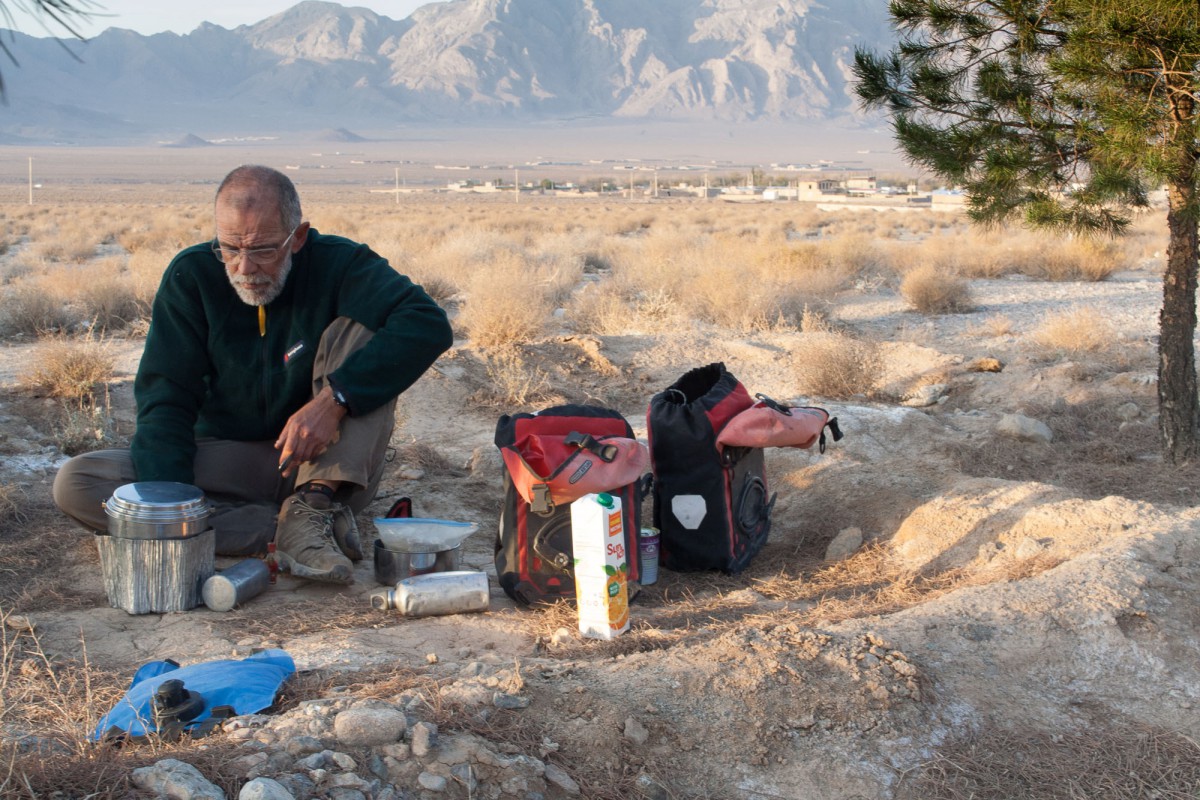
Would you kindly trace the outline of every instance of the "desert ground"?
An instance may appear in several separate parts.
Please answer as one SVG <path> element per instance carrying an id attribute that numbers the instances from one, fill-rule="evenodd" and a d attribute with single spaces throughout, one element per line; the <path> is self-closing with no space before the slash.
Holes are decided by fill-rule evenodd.
<path id="1" fill-rule="evenodd" d="M 384 195 L 334 182 L 298 181 L 314 226 L 367 241 L 447 307 L 457 343 L 400 401 L 391 461 L 377 501 L 357 519 L 364 534 L 397 497 L 411 496 L 418 516 L 479 523 L 464 547 L 464 566 L 491 573 L 488 612 L 416 619 L 371 610 L 367 595 L 377 587 L 368 556 L 350 587 L 312 585 L 287 576 L 240 609 L 132 616 L 106 602 L 95 542 L 56 513 L 49 494 L 55 469 L 70 453 L 127 442 L 133 426 L 132 386 L 155 284 L 174 249 L 209 237 L 211 181 L 131 185 L 108 178 L 45 187 L 30 206 L 17 172 L 0 207 L 6 249 L 0 257 L 0 631 L 0 794 L 15 797 L 251 797 L 246 785 L 270 777 L 294 798 L 1195 798 L 1200 790 L 1200 614 L 1200 472 L 1164 464 L 1157 451 L 1155 345 L 1166 227 L 1160 209 L 1139 217 L 1123 241 L 1094 243 L 1021 231 L 974 232 L 957 212 L 818 210 L 807 203 L 744 204 L 646 197 Z M 608 643 L 579 637 L 572 607 L 517 608 L 496 585 L 493 555 L 503 467 L 492 441 L 498 415 L 576 401 L 618 408 L 644 439 L 647 402 L 690 368 L 720 361 L 752 392 L 834 413 L 846 437 L 825 451 L 770 449 L 767 476 L 777 498 L 769 543 L 742 574 L 665 572 L 633 602 L 631 631 Z M 169 657 L 183 664 L 248 655 L 262 648 L 284 648 L 299 668 L 271 709 L 199 741 L 92 746 L 85 737 L 143 663 Z M 403 715 L 387 741 L 358 739 L 346 731 L 353 714 Z M 208 786 L 181 788 L 163 776 L 174 761 L 194 765 Z"/>

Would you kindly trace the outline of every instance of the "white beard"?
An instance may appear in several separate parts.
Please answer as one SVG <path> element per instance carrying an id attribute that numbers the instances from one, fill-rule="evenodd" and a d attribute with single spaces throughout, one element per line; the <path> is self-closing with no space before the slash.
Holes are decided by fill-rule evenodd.
<path id="1" fill-rule="evenodd" d="M 278 297 L 285 286 L 292 264 L 292 255 L 289 253 L 278 274 L 274 279 L 261 275 L 235 277 L 227 272 L 229 279 L 239 298 L 245 303 L 253 306 L 266 305 Z"/>

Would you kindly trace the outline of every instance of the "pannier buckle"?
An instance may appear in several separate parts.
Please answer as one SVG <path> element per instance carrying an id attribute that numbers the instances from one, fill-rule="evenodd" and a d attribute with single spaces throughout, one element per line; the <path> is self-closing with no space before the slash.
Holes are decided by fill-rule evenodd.
<path id="1" fill-rule="evenodd" d="M 551 496 L 550 488 L 548 484 L 535 484 L 532 488 L 532 499 L 530 504 L 530 508 L 533 513 L 544 516 L 551 514 L 554 510 L 554 503 Z"/>

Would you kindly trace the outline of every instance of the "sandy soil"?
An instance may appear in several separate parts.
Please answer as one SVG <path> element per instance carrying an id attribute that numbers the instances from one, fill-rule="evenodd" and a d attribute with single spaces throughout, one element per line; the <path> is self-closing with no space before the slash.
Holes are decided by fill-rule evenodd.
<path id="1" fill-rule="evenodd" d="M 770 451 L 767 469 L 778 498 L 770 543 L 745 573 L 737 576 L 666 574 L 632 606 L 633 630 L 611 644 L 579 639 L 564 608 L 546 612 L 516 608 L 495 585 L 492 546 L 500 498 L 500 463 L 491 439 L 499 409 L 480 401 L 487 380 L 477 353 L 462 343 L 402 399 L 394 460 L 375 504 L 358 520 L 369 537 L 372 517 L 401 495 L 413 497 L 418 515 L 480 523 L 465 547 L 464 565 L 492 575 L 491 609 L 483 614 L 412 620 L 370 610 L 366 596 L 376 585 L 369 560 L 360 565 L 351 588 L 311 586 L 286 576 L 243 610 L 136 616 L 107 606 L 93 546 L 46 509 L 54 466 L 61 458 L 36 420 L 39 401 L 19 386 L 28 346 L 0 347 L 0 482 L 24 485 L 37 524 L 21 534 L 46 537 L 62 550 L 57 566 L 41 576 L 4 574 L 12 609 L 33 619 L 47 650 L 128 674 L 143 661 L 171 657 L 188 663 L 270 645 L 286 648 L 302 670 L 345 670 L 392 665 L 453 676 L 460 665 L 478 659 L 519 664 L 532 705 L 523 711 L 558 748 L 559 761 L 583 777 L 646 772 L 677 797 L 929 797 L 930 770 L 964 745 L 982 748 L 997 774 L 1019 775 L 996 796 L 1068 796 L 1066 786 L 1019 786 L 1023 748 L 1074 734 L 1120 747 L 1151 730 L 1200 737 L 1199 509 L 1195 473 L 1172 473 L 1156 457 L 1153 341 L 1161 288 L 1156 272 L 1130 271 L 1098 284 L 1050 284 L 1027 280 L 975 281 L 973 313 L 934 317 L 916 316 L 891 290 L 864 288 L 838 299 L 838 321 L 887 342 L 886 401 L 829 402 L 797 396 L 786 354 L 804 349 L 802 333 L 739 337 L 701 328 L 666 336 L 576 337 L 568 330 L 530 347 L 562 399 L 602 401 L 623 411 L 642 437 L 648 399 L 690 367 L 723 360 L 752 392 L 828 407 L 847 435 L 827 451 Z M 1048 355 L 1033 350 L 1025 336 L 1046 310 L 1092 304 L 1109 314 L 1121 337 L 1104 357 Z M 996 431 L 1003 414 L 1038 417 L 1056 434 L 1050 444 L 1012 440 Z M 110 392 L 117 411 L 128 421 L 139 341 L 117 345 L 121 380 Z M 859 527 L 867 543 L 854 558 L 833 566 L 822 560 L 829 540 L 846 528 Z M 929 383 L 944 385 L 938 403 L 917 408 L 902 401 Z M 993 313 L 1008 316 L 1013 332 L 992 337 L 982 322 Z M 1004 363 L 1002 372 L 973 372 L 968 365 L 986 355 Z M 649 733 L 643 745 L 629 735 L 640 727 Z"/>

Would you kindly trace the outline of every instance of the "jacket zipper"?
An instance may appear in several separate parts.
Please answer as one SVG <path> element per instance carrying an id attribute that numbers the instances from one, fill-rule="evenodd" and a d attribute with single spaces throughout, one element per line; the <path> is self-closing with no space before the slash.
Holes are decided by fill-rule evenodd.
<path id="1" fill-rule="evenodd" d="M 265 336 L 266 330 L 266 315 L 265 306 L 259 305 L 258 310 L 258 322 L 260 337 L 260 364 L 262 379 L 262 414 L 265 419 L 269 409 L 269 373 L 267 357 L 269 352 Z"/>

